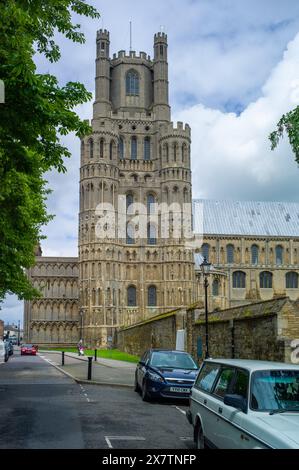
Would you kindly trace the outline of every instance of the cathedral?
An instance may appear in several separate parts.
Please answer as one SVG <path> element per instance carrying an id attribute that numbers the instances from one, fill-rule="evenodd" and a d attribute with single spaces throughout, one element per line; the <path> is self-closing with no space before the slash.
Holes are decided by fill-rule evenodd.
<path id="1" fill-rule="evenodd" d="M 92 133 L 81 140 L 80 191 L 80 203 L 78 241 L 78 258 L 43 257 L 40 248 L 36 253 L 36 265 L 27 272 L 32 284 L 41 291 L 41 298 L 24 302 L 24 333 L 26 341 L 46 345 L 72 345 L 82 337 L 86 345 L 105 347 L 113 342 L 115 332 L 119 327 L 131 325 L 174 309 L 191 305 L 201 300 L 203 293 L 200 265 L 205 256 L 212 264 L 209 291 L 209 310 L 226 308 L 232 305 L 271 298 L 283 294 L 298 299 L 299 247 L 299 203 L 288 206 L 274 202 L 267 212 L 263 203 L 230 203 L 211 201 L 192 201 L 191 170 L 191 131 L 188 124 L 171 122 L 168 88 L 167 34 L 158 32 L 154 37 L 154 53 L 152 58 L 144 52 L 120 51 L 111 58 L 109 32 L 99 29 L 96 40 L 95 83 L 95 98 L 91 123 Z M 192 228 L 197 235 L 198 243 L 193 243 Z"/>

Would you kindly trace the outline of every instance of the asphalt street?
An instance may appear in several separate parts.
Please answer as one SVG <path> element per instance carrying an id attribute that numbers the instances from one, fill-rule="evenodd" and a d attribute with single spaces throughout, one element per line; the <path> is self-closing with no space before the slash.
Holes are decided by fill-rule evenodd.
<path id="1" fill-rule="evenodd" d="M 133 389 L 85 384 L 78 384 L 55 368 L 48 362 L 38 356 L 20 356 L 18 350 L 8 361 L 0 366 L 0 448 L 5 449 L 148 449 L 194 449 L 192 438 L 192 429 L 185 417 L 187 403 L 179 401 L 173 402 L 160 401 L 145 403 Z"/>

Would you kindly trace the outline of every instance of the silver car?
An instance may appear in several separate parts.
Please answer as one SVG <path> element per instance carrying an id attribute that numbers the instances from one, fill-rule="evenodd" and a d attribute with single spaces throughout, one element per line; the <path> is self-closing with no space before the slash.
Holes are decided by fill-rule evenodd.
<path id="1" fill-rule="evenodd" d="M 194 439 L 198 448 L 210 447 L 228 449 L 252 449 L 256 448 L 289 449 L 299 449 L 299 366 L 290 364 L 262 361 L 213 359 L 209 359 L 204 361 L 191 391 L 190 402 L 190 407 L 187 413 L 188 421 L 194 426 Z"/>

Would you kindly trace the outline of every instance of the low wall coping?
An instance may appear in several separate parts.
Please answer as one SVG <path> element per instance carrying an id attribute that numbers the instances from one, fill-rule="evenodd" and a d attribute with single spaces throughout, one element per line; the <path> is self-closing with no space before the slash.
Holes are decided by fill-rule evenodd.
<path id="1" fill-rule="evenodd" d="M 265 318 L 274 317 L 278 315 L 276 312 L 271 312 L 267 313 L 255 314 L 240 316 L 241 317 L 220 318 L 209 318 L 208 321 L 209 324 L 218 323 L 229 323 L 232 319 L 235 323 L 235 321 L 243 321 L 252 320 L 260 318 Z M 205 320 L 198 320 L 193 324 L 198 325 L 200 325 L 205 324 Z"/>
<path id="2" fill-rule="evenodd" d="M 145 325 L 146 324 L 161 320 L 168 318 L 172 316 L 175 316 L 178 312 L 182 311 L 182 308 L 178 308 L 178 309 L 158 315 L 142 321 L 126 327 L 119 329 L 119 332 L 125 331 L 130 329 Z"/>

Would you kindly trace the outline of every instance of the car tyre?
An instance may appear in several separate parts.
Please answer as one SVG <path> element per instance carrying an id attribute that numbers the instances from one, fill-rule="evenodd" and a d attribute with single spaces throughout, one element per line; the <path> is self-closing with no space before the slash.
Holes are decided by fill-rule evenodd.
<path id="1" fill-rule="evenodd" d="M 141 392 L 142 400 L 146 402 L 150 400 L 146 385 L 146 384 L 145 380 L 143 383 Z"/>
<path id="2" fill-rule="evenodd" d="M 199 424 L 197 428 L 196 437 L 196 448 L 199 449 L 205 449 L 205 441 L 204 434 L 202 428 L 203 427 Z"/>
<path id="3" fill-rule="evenodd" d="M 140 388 L 138 384 L 136 376 L 135 375 L 134 387 L 134 391 L 138 393 L 140 392 Z"/>

